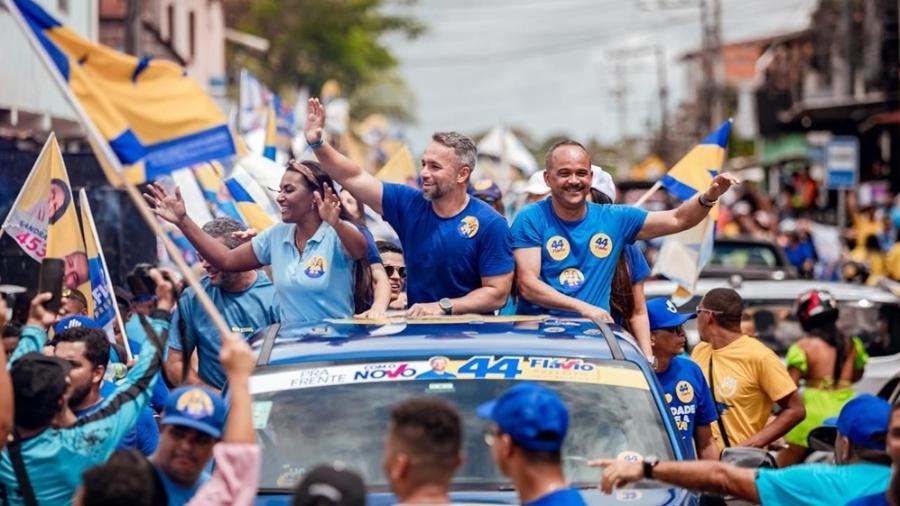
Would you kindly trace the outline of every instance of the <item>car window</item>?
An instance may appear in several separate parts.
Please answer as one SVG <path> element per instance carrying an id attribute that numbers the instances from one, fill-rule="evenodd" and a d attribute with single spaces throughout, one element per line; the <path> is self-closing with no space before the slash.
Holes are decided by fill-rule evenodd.
<path id="1" fill-rule="evenodd" d="M 715 265 L 740 269 L 749 267 L 770 268 L 779 267 L 779 261 L 778 256 L 772 246 L 760 244 L 748 243 L 720 243 L 718 242 L 714 244 L 713 255 L 710 261 L 710 265 Z"/>
<path id="2" fill-rule="evenodd" d="M 254 376 L 251 381 L 255 426 L 263 454 L 262 488 L 291 488 L 304 471 L 320 463 L 341 462 L 360 473 L 373 491 L 387 490 L 387 483 L 382 471 L 383 438 L 387 430 L 391 407 L 400 400 L 422 395 L 443 397 L 456 405 L 463 417 L 465 462 L 453 481 L 455 490 L 510 488 L 511 482 L 496 469 L 482 435 L 487 423 L 475 416 L 475 408 L 523 380 L 536 381 L 556 390 L 570 409 L 570 427 L 563 453 L 566 475 L 575 484 L 595 487 L 599 472 L 586 466 L 586 459 L 599 458 L 634 459 L 651 454 L 663 459 L 675 458 L 660 415 L 643 374 L 634 364 L 618 361 L 586 361 L 579 359 L 524 357 L 479 357 L 453 357 L 443 371 L 432 371 L 428 357 L 401 362 L 337 362 L 302 366 Z"/>

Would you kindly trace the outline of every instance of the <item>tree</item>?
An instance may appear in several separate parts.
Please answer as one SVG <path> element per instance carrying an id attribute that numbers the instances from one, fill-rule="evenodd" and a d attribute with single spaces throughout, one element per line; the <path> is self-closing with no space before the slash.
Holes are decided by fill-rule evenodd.
<path id="1" fill-rule="evenodd" d="M 386 113 L 404 120 L 410 118 L 410 110 L 401 108 L 408 92 L 393 71 L 397 65 L 397 60 L 381 42 L 382 36 L 398 33 L 412 39 L 424 32 L 424 25 L 409 17 L 385 12 L 384 5 L 388 0 L 224 0 L 227 26 L 269 39 L 270 48 L 265 55 L 231 54 L 229 60 L 248 68 L 276 90 L 297 86 L 307 86 L 315 94 L 328 79 L 336 79 L 351 98 L 358 89 L 372 96 L 371 89 L 400 93 L 399 100 L 389 101 Z M 409 4 L 412 0 L 395 0 L 402 4 Z"/>

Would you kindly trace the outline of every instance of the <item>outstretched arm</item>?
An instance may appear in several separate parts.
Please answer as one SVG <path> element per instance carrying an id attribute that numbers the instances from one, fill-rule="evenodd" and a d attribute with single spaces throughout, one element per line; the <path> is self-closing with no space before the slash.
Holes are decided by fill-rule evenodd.
<path id="1" fill-rule="evenodd" d="M 759 503 L 759 495 L 755 481 L 756 470 L 738 467 L 720 462 L 702 461 L 664 461 L 657 464 L 653 471 L 653 479 L 663 481 L 674 485 L 692 490 L 729 495 L 754 503 Z M 600 490 L 609 495 L 614 489 L 643 479 L 643 463 L 612 460 L 594 460 L 588 465 L 604 468 Z"/>
<path id="2" fill-rule="evenodd" d="M 611 315 L 605 310 L 559 292 L 540 279 L 541 257 L 541 249 L 538 247 L 514 249 L 514 253 L 518 283 L 519 295 L 531 302 L 542 307 L 567 311 L 576 312 L 587 318 L 594 320 L 613 321 Z"/>
<path id="3" fill-rule="evenodd" d="M 364 170 L 351 160 L 326 143 L 322 143 L 325 120 L 325 109 L 318 98 L 310 98 L 308 104 L 308 114 L 305 126 L 305 136 L 308 144 L 315 147 L 314 152 L 323 170 L 351 193 L 358 200 L 371 208 L 379 215 L 383 214 L 382 204 L 383 188 L 382 182 Z"/>
<path id="4" fill-rule="evenodd" d="M 765 448 L 773 442 L 782 437 L 795 426 L 804 420 L 806 413 L 803 402 L 797 390 L 794 390 L 791 394 L 777 401 L 782 409 L 775 418 L 758 433 L 741 443 L 739 446 L 761 448 Z"/>
<path id="5" fill-rule="evenodd" d="M 180 188 L 176 188 L 174 195 L 169 195 L 162 186 L 156 182 L 148 186 L 148 192 L 143 195 L 153 208 L 154 213 L 161 218 L 177 226 L 200 254 L 207 261 L 217 269 L 227 272 L 238 272 L 256 269 L 262 266 L 253 251 L 251 243 L 247 242 L 234 249 L 230 249 L 222 242 L 208 234 L 195 222 L 187 215 Z"/>
<path id="6" fill-rule="evenodd" d="M 680 206 L 673 210 L 652 212 L 649 213 L 637 237 L 639 241 L 672 234 L 686 230 L 698 224 L 703 218 L 707 216 L 711 207 L 702 206 L 699 198 L 694 196 L 683 202 Z M 732 185 L 739 184 L 739 180 L 730 173 L 718 174 L 702 197 L 707 202 L 716 202 Z"/>
<path id="7" fill-rule="evenodd" d="M 634 301 L 634 312 L 629 321 L 631 328 L 641 350 L 649 362 L 653 356 L 649 318 L 647 311 L 644 290 L 644 282 L 638 282 L 632 286 L 632 293 Z"/>

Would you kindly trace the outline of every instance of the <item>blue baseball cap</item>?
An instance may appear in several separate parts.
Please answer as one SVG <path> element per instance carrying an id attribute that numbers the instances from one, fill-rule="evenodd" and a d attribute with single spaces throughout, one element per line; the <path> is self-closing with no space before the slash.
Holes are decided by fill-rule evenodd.
<path id="1" fill-rule="evenodd" d="M 886 444 L 884 437 L 876 438 L 879 434 L 883 435 L 887 432 L 890 421 L 891 406 L 887 401 L 870 394 L 862 394 L 847 402 L 841 410 L 838 417 L 833 417 L 825 420 L 823 425 L 837 428 L 838 432 L 847 437 L 854 446 L 874 450 L 885 450 Z"/>
<path id="2" fill-rule="evenodd" d="M 679 313 L 677 308 L 673 302 L 667 298 L 662 297 L 651 299 L 646 303 L 650 326 L 650 331 L 666 328 L 676 327 L 683 324 L 687 321 L 697 317 L 696 312 L 686 313 Z"/>
<path id="3" fill-rule="evenodd" d="M 173 390 L 168 396 L 161 421 L 162 425 L 175 425 L 188 427 L 197 430 L 215 438 L 221 438 L 226 419 L 226 405 L 221 395 L 209 388 L 198 386 L 187 386 Z"/>
<path id="4" fill-rule="evenodd" d="M 476 181 L 474 185 L 474 196 L 482 200 L 489 202 L 494 202 L 500 200 L 502 197 L 502 193 L 498 185 L 493 181 L 489 179 L 481 179 L 483 180 Z"/>
<path id="5" fill-rule="evenodd" d="M 537 384 L 525 382 L 509 389 L 497 399 L 480 405 L 475 412 L 479 417 L 493 421 L 503 433 L 508 434 L 516 445 L 530 451 L 557 452 L 561 450 L 567 432 L 569 415 L 565 405 L 554 391 Z"/>
<path id="6" fill-rule="evenodd" d="M 62 319 L 55 323 L 53 329 L 55 334 L 58 334 L 70 328 L 83 327 L 98 329 L 103 329 L 96 320 L 82 315 L 74 315 Z"/>

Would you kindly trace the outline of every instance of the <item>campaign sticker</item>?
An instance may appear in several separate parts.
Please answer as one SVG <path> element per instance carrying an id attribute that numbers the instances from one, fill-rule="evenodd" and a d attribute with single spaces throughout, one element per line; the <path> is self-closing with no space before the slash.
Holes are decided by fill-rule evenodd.
<path id="1" fill-rule="evenodd" d="M 677 383 L 675 388 L 676 394 L 679 400 L 683 403 L 689 403 L 693 401 L 694 397 L 694 390 L 692 385 L 687 381 L 682 380 Z"/>
<path id="2" fill-rule="evenodd" d="M 479 220 L 474 216 L 469 215 L 461 219 L 457 229 L 460 236 L 464 238 L 471 238 L 475 236 L 479 229 Z"/>
<path id="3" fill-rule="evenodd" d="M 631 451 L 625 451 L 621 452 L 617 455 L 616 460 L 627 462 L 643 462 L 643 456 L 637 452 Z"/>
<path id="4" fill-rule="evenodd" d="M 565 328 L 556 326 L 552 326 L 550 327 L 546 327 L 544 328 L 544 332 L 549 333 L 561 333 L 565 332 Z"/>
<path id="5" fill-rule="evenodd" d="M 591 237 L 590 246 L 591 252 L 598 258 L 605 258 L 611 254 L 613 247 L 613 241 L 609 236 L 603 233 L 598 233 Z"/>
<path id="6" fill-rule="evenodd" d="M 315 255 L 307 261 L 304 271 L 307 276 L 311 278 L 319 278 L 325 274 L 327 264 L 324 258 L 319 255 Z"/>
<path id="7" fill-rule="evenodd" d="M 546 247 L 547 251 L 551 258 L 558 261 L 566 258 L 570 252 L 570 246 L 567 240 L 563 237 L 559 235 L 554 235 L 547 240 Z"/>
<path id="8" fill-rule="evenodd" d="M 642 498 L 642 494 L 639 490 L 629 489 L 625 489 L 623 490 L 619 490 L 616 494 L 617 500 L 624 502 L 631 502 L 640 500 Z"/>
<path id="9" fill-rule="evenodd" d="M 584 280 L 584 276 L 582 272 L 575 268 L 567 268 L 559 276 L 559 282 L 564 288 L 573 289 L 577 288 L 583 284 Z"/>
<path id="10" fill-rule="evenodd" d="M 252 415 L 253 425 L 255 430 L 262 430 L 267 427 L 273 404 L 273 401 L 254 401 L 252 404 Z"/>

